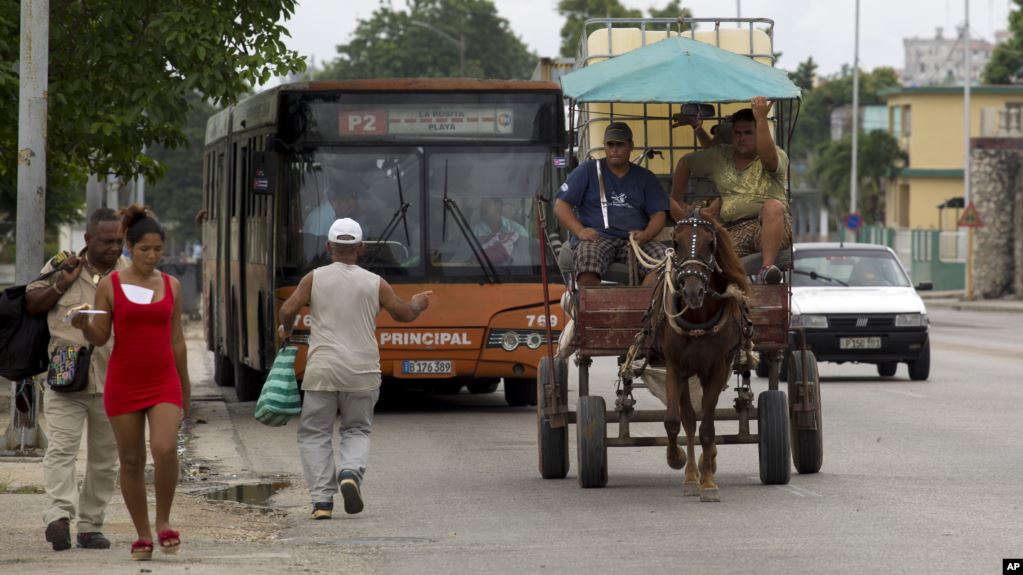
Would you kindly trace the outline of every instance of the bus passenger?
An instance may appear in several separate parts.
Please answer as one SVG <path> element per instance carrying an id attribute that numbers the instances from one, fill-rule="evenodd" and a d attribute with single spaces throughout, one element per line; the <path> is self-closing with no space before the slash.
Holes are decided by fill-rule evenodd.
<path id="1" fill-rule="evenodd" d="M 105 345 L 116 331 L 105 384 L 104 405 L 112 427 L 119 455 L 121 491 L 138 536 L 131 546 L 132 560 L 150 560 L 154 546 L 145 485 L 146 443 L 145 428 L 148 420 L 150 449 L 154 463 L 156 510 L 156 529 L 159 548 L 165 553 L 177 553 L 181 542 L 179 532 L 171 528 L 170 513 L 179 475 L 177 448 L 178 427 L 189 416 L 190 386 L 187 369 L 186 345 L 182 329 L 180 287 L 179 280 L 157 270 L 163 251 L 165 233 L 160 223 L 142 207 L 134 205 L 123 211 L 122 224 L 131 258 L 131 265 L 100 280 L 96 291 L 95 308 L 101 314 L 73 316 L 72 325 L 82 330 L 86 340 L 98 347 Z"/>
<path id="2" fill-rule="evenodd" d="M 634 239 L 646 254 L 658 260 L 663 259 L 666 247 L 653 239 L 665 225 L 668 198 L 652 171 L 630 162 L 633 147 L 632 131 L 624 122 L 612 122 L 604 129 L 605 159 L 584 161 L 570 174 L 558 193 L 554 213 L 573 236 L 574 263 L 578 284 L 582 286 L 598 285 L 610 264 L 627 261 L 631 249 L 629 239 Z M 655 275 L 646 275 L 644 266 L 637 266 L 644 277 L 644 285 L 652 285 Z"/>
<path id="3" fill-rule="evenodd" d="M 687 155 L 679 160 L 674 174 L 671 197 L 673 218 L 682 219 L 687 215 L 681 205 L 691 175 L 708 177 L 715 183 L 721 196 L 719 219 L 730 232 L 739 258 L 760 251 L 763 264 L 757 275 L 761 283 L 780 283 L 783 274 L 775 264 L 779 251 L 790 244 L 792 231 L 786 190 L 788 159 L 784 151 L 776 146 L 770 132 L 768 116 L 772 103 L 759 96 L 751 100 L 752 107 L 740 110 L 732 115 L 732 132 L 733 144 L 715 146 Z"/>
<path id="4" fill-rule="evenodd" d="M 356 196 L 352 191 L 335 188 L 330 188 L 326 194 L 327 200 L 311 210 L 303 222 L 303 233 L 321 238 L 325 237 L 332 224 L 338 219 L 344 217 L 355 217 L 358 204 Z"/>
<path id="5" fill-rule="evenodd" d="M 381 277 L 358 266 L 357 262 L 364 249 L 362 228 L 355 220 L 346 218 L 335 221 L 329 230 L 326 248 L 334 262 L 306 274 L 290 297 L 281 306 L 278 333 L 284 340 L 290 336 L 297 314 L 303 306 L 310 306 L 311 328 L 306 367 L 302 387 L 305 393 L 297 435 L 303 470 L 313 505 L 312 519 L 329 519 L 332 515 L 334 494 L 340 489 L 346 513 L 355 514 L 364 510 L 361 488 L 368 461 L 373 408 L 379 396 L 381 379 L 380 356 L 375 334 L 376 316 L 382 307 L 398 322 L 412 322 L 428 307 L 431 291 L 416 293 L 409 302 L 401 299 Z M 335 463 L 333 444 L 333 424 L 340 409 L 340 462 Z"/>
<path id="6" fill-rule="evenodd" d="M 528 232 L 521 224 L 503 216 L 503 201 L 499 198 L 484 198 L 481 203 L 481 221 L 473 227 L 473 232 L 479 240 L 489 259 L 495 264 L 509 263 L 516 243 L 520 241 L 527 241 Z"/>
<path id="7" fill-rule="evenodd" d="M 48 506 L 42 517 L 46 523 L 45 538 L 57 552 L 71 548 L 70 521 L 77 520 L 76 546 L 88 549 L 108 549 L 111 543 L 101 532 L 108 503 L 114 492 L 117 474 L 117 450 L 109 420 L 104 410 L 104 385 L 112 345 L 94 347 L 90 357 L 87 387 L 79 392 L 56 392 L 46 387 L 43 406 L 48 444 L 42 464 Z M 62 270 L 46 279 L 29 283 L 25 297 L 27 311 L 33 315 L 46 312 L 50 336 L 49 350 L 52 358 L 62 349 L 82 349 L 87 343 L 81 331 L 62 321 L 71 307 L 94 303 L 98 283 L 111 272 L 129 267 L 128 260 L 121 256 L 123 233 L 116 212 L 108 208 L 100 208 L 92 213 L 87 221 L 84 250 L 77 255 L 59 254 L 47 263 L 42 274 L 58 268 Z M 74 470 L 84 429 L 88 431 L 86 470 L 80 490 Z"/>

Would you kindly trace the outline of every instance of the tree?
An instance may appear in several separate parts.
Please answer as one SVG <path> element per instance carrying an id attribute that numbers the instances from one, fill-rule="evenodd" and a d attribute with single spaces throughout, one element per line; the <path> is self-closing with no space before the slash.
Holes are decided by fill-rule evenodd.
<path id="1" fill-rule="evenodd" d="M 1023 82 L 1023 0 L 1014 0 L 1016 6 L 1009 16 L 1009 29 L 1012 35 L 1004 42 L 999 44 L 995 47 L 991 58 L 981 74 L 984 84 L 1013 84 Z"/>
<path id="2" fill-rule="evenodd" d="M 558 4 L 558 13 L 566 19 L 561 31 L 561 56 L 568 57 L 575 57 L 579 48 L 585 21 L 591 18 L 642 18 L 642 11 L 637 9 L 630 9 L 622 6 L 618 0 L 560 0 Z M 661 18 L 692 17 L 691 11 L 686 8 L 682 8 L 680 0 L 672 0 L 662 9 L 652 7 L 648 9 L 650 17 Z M 685 25 L 680 30 L 688 30 L 689 26 Z"/>
<path id="3" fill-rule="evenodd" d="M 882 223 L 884 219 L 884 192 L 886 183 L 897 176 L 898 172 L 905 164 L 908 158 L 893 137 L 883 130 L 873 130 L 858 137 L 858 211 L 863 215 L 865 223 Z M 829 142 L 822 146 L 815 158 L 812 173 L 832 208 L 832 213 L 836 215 L 848 213 L 850 206 L 851 134 L 842 139 Z"/>
<path id="4" fill-rule="evenodd" d="M 852 103 L 852 79 L 851 70 L 846 74 L 825 81 L 805 95 L 802 103 L 790 154 L 794 158 L 806 158 L 831 140 L 831 114 L 834 109 Z M 899 86 L 898 74 L 891 68 L 882 67 L 860 75 L 860 105 L 882 104 L 883 100 L 879 95 L 882 90 Z"/>
<path id="5" fill-rule="evenodd" d="M 202 205 L 202 187 L 203 151 L 207 119 L 217 110 L 194 93 L 188 98 L 190 107 L 184 126 L 184 145 L 173 148 L 158 146 L 146 153 L 155 161 L 166 168 L 164 176 L 155 182 L 146 184 L 146 200 L 162 223 L 172 229 L 176 247 L 180 249 L 187 244 L 199 241 L 199 229 L 194 223 L 194 217 Z"/>
<path id="6" fill-rule="evenodd" d="M 394 9 L 383 2 L 368 20 L 360 20 L 349 42 L 337 47 L 339 57 L 325 67 L 316 77 L 320 79 L 393 78 L 404 77 L 455 77 L 460 75 L 460 48 L 453 40 L 464 42 L 465 76 L 504 79 L 526 79 L 531 75 L 537 59 L 510 27 L 508 21 L 498 15 L 494 4 L 489 0 L 411 0 L 408 13 Z"/>
<path id="7" fill-rule="evenodd" d="M 795 72 L 790 72 L 789 77 L 805 94 L 809 92 L 813 89 L 816 76 L 816 72 L 818 68 L 818 64 L 813 59 L 810 55 L 806 61 L 799 63 Z"/>
<path id="8" fill-rule="evenodd" d="M 142 172 L 151 181 L 163 173 L 161 165 L 141 153 L 143 147 L 176 148 L 186 140 L 182 127 L 189 108 L 188 97 L 194 93 L 221 106 L 232 103 L 252 85 L 304 68 L 303 59 L 286 48 L 281 38 L 289 33 L 280 22 L 292 16 L 297 0 L 178 0 L 172 3 L 128 0 L 92 0 L 88 2 L 54 1 L 50 15 L 47 158 L 47 225 L 76 218 L 84 197 L 84 184 L 87 173 L 114 174 L 129 178 Z M 14 213 L 18 111 L 17 63 L 19 56 L 19 1 L 0 0 L 0 103 L 0 192 L 0 212 Z"/>

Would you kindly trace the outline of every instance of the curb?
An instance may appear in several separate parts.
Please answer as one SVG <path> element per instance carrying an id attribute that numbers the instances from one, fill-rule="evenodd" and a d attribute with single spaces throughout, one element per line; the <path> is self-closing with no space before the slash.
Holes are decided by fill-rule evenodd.
<path id="1" fill-rule="evenodd" d="M 924 301 L 927 308 L 933 308 L 952 309 L 964 311 L 1002 312 L 1023 313 L 1023 301 L 977 301 L 969 302 L 965 301 L 933 299 Z"/>

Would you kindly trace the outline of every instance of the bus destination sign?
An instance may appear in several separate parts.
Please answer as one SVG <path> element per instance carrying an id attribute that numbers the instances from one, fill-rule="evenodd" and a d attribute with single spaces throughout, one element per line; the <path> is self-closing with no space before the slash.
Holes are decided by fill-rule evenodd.
<path id="1" fill-rule="evenodd" d="M 513 110 L 505 108 L 493 108 L 459 106 L 455 107 L 404 107 L 387 110 L 375 109 L 353 110 L 343 110 L 339 112 L 339 132 L 342 137 L 402 135 L 429 136 L 501 135 L 513 133 Z"/>

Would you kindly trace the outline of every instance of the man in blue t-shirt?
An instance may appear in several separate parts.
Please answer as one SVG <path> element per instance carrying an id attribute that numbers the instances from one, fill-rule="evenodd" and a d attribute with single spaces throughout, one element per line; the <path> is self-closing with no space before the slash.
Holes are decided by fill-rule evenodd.
<path id="1" fill-rule="evenodd" d="M 665 246 L 653 239 L 665 225 L 665 211 L 669 209 L 668 197 L 654 174 L 647 169 L 630 162 L 633 145 L 631 129 L 624 122 L 611 122 L 604 132 L 605 159 L 585 161 L 572 172 L 558 193 L 554 211 L 560 222 L 573 234 L 574 262 L 578 285 L 598 285 L 610 264 L 616 262 L 626 262 L 630 251 L 629 236 L 633 237 L 645 253 L 659 260 L 664 257 Z M 644 278 L 644 284 L 651 284 L 655 277 L 651 275 Z M 638 265 L 640 275 L 645 275 L 646 269 Z M 604 180 L 603 192 L 600 187 L 598 177 Z"/>

